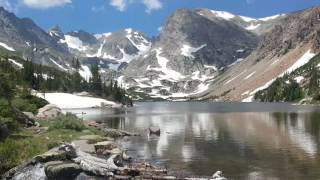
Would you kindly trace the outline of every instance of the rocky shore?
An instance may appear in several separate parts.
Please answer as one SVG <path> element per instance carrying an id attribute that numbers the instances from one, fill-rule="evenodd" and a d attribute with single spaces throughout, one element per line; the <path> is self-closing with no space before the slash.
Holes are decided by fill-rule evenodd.
<path id="1" fill-rule="evenodd" d="M 45 153 L 37 156 L 6 172 L 2 177 L 3 180 L 11 179 L 20 180 L 34 180 L 57 179 L 61 180 L 66 179 L 84 180 L 101 179 L 208 179 L 221 180 L 226 178 L 222 177 L 222 173 L 218 170 L 212 177 L 179 177 L 172 175 L 167 169 L 154 166 L 148 163 L 136 163 L 126 153 L 126 152 L 117 145 L 116 140 L 128 136 L 139 136 L 137 134 L 120 130 L 103 128 L 103 126 L 95 122 L 91 122 L 86 125 L 92 127 L 93 127 L 102 132 L 105 135 L 91 135 L 83 136 L 71 143 L 66 143 L 57 147 L 56 147 Z"/>

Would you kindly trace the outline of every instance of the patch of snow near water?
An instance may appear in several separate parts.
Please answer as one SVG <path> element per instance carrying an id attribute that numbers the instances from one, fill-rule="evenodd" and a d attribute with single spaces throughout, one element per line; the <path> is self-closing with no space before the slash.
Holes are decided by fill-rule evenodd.
<path id="1" fill-rule="evenodd" d="M 1 46 L 6 49 L 10 51 L 15 51 L 15 49 L 11 47 L 4 43 L 0 42 L 0 46 Z"/>
<path id="2" fill-rule="evenodd" d="M 24 68 L 22 64 L 17 62 L 18 61 L 12 60 L 14 59 L 9 59 L 10 62 L 22 69 L 23 68 Z"/>
<path id="3" fill-rule="evenodd" d="M 102 103 L 106 105 L 115 105 L 117 104 L 111 101 L 108 101 L 104 99 L 91 97 L 87 97 L 79 96 L 71 94 L 65 93 L 45 93 L 45 95 L 44 97 L 43 93 L 36 93 L 37 96 L 46 100 L 51 104 L 57 105 L 59 108 L 64 109 L 69 109 L 84 108 L 101 107 L 101 105 Z"/>
<path id="4" fill-rule="evenodd" d="M 186 57 L 195 58 L 192 53 L 194 53 L 207 46 L 206 44 L 199 46 L 201 47 L 195 48 L 188 45 L 184 44 L 182 48 L 181 49 L 181 55 L 185 56 Z"/>

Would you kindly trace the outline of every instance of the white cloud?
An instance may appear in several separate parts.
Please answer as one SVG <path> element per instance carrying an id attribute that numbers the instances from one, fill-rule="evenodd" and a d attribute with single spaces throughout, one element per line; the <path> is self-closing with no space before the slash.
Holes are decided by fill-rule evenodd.
<path id="1" fill-rule="evenodd" d="M 162 8 L 162 3 L 158 0 L 143 0 L 143 3 L 146 7 L 146 12 L 149 13 L 154 10 L 158 10 Z"/>
<path id="2" fill-rule="evenodd" d="M 10 0 L 0 0 L 0 6 L 9 11 L 14 11 L 14 7 L 13 6 L 9 1 Z"/>
<path id="3" fill-rule="evenodd" d="M 110 3 L 110 5 L 116 7 L 119 11 L 123 12 L 124 11 L 128 8 L 129 4 L 136 3 L 141 3 L 146 7 L 146 11 L 147 13 L 151 13 L 152 11 L 161 9 L 162 8 L 162 4 L 160 0 L 111 0 Z"/>
<path id="4" fill-rule="evenodd" d="M 110 5 L 115 7 L 120 11 L 125 11 L 127 7 L 128 2 L 129 4 L 128 0 L 111 0 Z"/>
<path id="5" fill-rule="evenodd" d="M 24 4 L 29 7 L 31 8 L 42 9 L 47 9 L 49 8 L 63 6 L 67 4 L 72 3 L 72 1 L 70 0 L 23 0 L 23 4 Z"/>

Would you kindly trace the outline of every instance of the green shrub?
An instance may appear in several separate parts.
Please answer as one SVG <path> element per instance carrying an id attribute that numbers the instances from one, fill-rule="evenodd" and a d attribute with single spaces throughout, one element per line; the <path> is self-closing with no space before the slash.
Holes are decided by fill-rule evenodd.
<path id="1" fill-rule="evenodd" d="M 21 111 L 26 112 L 28 112 L 37 113 L 38 108 L 37 107 L 35 104 L 31 104 L 27 99 L 23 99 L 17 98 L 18 99 L 14 99 L 12 103 L 14 104 L 12 105 Z"/>
<path id="2" fill-rule="evenodd" d="M 77 116 L 68 113 L 68 114 L 65 115 L 58 118 L 50 125 L 49 130 L 60 129 L 66 129 L 78 131 L 81 131 L 85 129 L 85 127 L 82 121 Z"/>
<path id="3" fill-rule="evenodd" d="M 40 141 L 34 141 L 33 139 L 29 138 L 28 138 L 18 141 L 8 138 L 4 143 L 0 143 L 0 174 L 2 174 L 13 167 L 17 166 L 18 165 L 23 161 L 32 157 L 42 152 L 43 152 L 42 144 L 44 144 Z"/>

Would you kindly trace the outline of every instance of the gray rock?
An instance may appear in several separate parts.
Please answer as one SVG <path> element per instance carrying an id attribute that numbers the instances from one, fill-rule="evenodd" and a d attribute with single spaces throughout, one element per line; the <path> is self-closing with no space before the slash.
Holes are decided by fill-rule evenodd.
<path id="1" fill-rule="evenodd" d="M 45 164 L 44 169 L 46 176 L 50 179 L 73 179 L 77 177 L 82 171 L 81 167 L 77 164 L 69 162 L 57 161 L 52 161 Z"/>
<path id="2" fill-rule="evenodd" d="M 51 120 L 56 118 L 62 115 L 62 110 L 58 107 L 57 106 L 52 104 L 49 104 L 45 106 L 46 107 L 41 108 L 38 110 L 38 114 L 36 116 L 37 119 Z"/>

